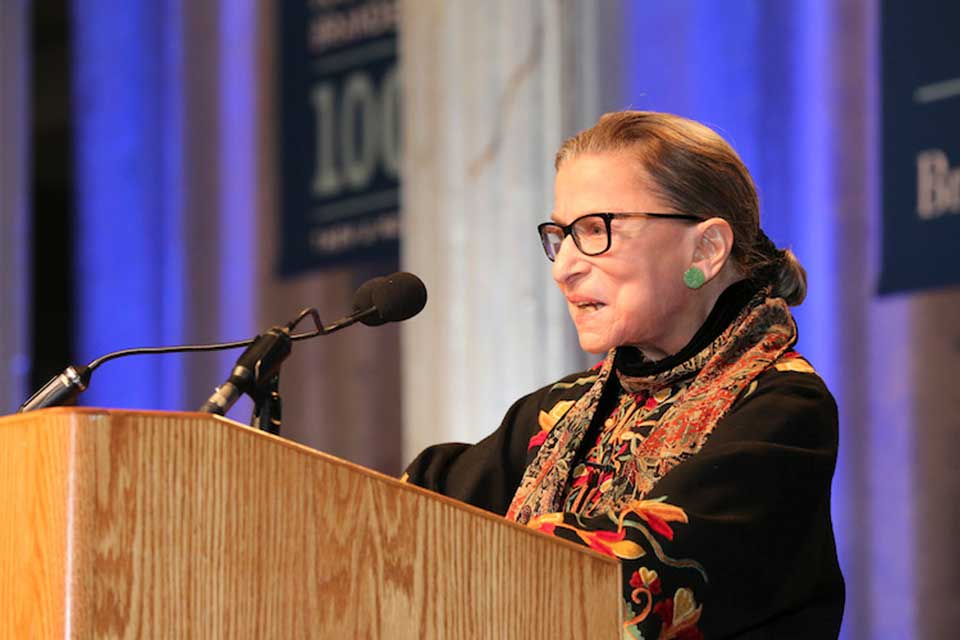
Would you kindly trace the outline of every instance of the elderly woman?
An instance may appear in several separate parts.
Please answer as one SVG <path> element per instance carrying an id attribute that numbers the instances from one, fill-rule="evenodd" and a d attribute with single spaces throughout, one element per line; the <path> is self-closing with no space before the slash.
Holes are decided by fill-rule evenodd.
<path id="1" fill-rule="evenodd" d="M 622 559 L 625 634 L 636 638 L 827 638 L 838 634 L 845 595 L 830 521 L 830 488 L 837 448 L 837 410 L 832 396 L 809 363 L 793 350 L 798 334 L 788 306 L 799 304 L 806 294 L 805 272 L 791 251 L 777 249 L 760 229 L 758 197 L 750 175 L 735 151 L 713 131 L 697 123 L 669 114 L 629 111 L 610 114 L 563 144 L 556 157 L 555 205 L 550 221 L 539 226 L 541 240 L 585 351 L 606 355 L 594 369 L 570 375 L 515 402 L 498 430 L 477 445 L 449 444 L 427 448 L 406 470 L 409 481 Z"/>

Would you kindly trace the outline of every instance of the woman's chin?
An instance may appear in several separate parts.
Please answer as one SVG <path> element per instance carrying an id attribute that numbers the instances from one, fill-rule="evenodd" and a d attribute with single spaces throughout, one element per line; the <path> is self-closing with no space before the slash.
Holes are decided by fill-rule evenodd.
<path id="1" fill-rule="evenodd" d="M 581 349 L 588 353 L 600 355 L 607 353 L 614 345 L 608 344 L 608 341 L 601 339 L 599 336 L 587 335 L 582 334 L 578 336 Z"/>

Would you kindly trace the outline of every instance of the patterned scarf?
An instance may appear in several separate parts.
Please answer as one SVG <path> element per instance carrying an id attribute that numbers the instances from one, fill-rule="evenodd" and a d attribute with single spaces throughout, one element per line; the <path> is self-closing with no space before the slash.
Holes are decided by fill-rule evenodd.
<path id="1" fill-rule="evenodd" d="M 686 458 L 700 450 L 715 427 L 739 395 L 759 375 L 792 347 L 796 340 L 796 326 L 784 299 L 767 297 L 769 290 L 758 293 L 720 335 L 699 353 L 669 370 L 646 377 L 632 377 L 619 373 L 620 384 L 629 391 L 644 389 L 652 394 L 671 385 L 682 385 L 672 402 L 662 413 L 648 435 L 637 443 L 632 456 L 620 469 L 612 488 L 603 498 L 603 510 L 615 511 L 631 501 L 643 499 L 658 480 Z M 560 511 L 576 454 L 596 412 L 600 399 L 613 371 L 617 350 L 613 349 L 606 356 L 594 384 L 567 412 L 550 431 L 533 461 L 527 468 L 506 515 L 510 519 L 525 524 L 533 517 Z"/>

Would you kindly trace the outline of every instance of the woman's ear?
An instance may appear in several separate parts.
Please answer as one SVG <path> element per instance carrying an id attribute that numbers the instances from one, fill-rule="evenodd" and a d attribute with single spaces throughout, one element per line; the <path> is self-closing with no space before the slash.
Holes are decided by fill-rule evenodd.
<path id="1" fill-rule="evenodd" d="M 732 251 L 734 238 L 732 229 L 727 221 L 721 218 L 715 217 L 706 220 L 698 224 L 698 236 L 691 266 L 697 267 L 703 271 L 706 280 L 708 281 L 717 275 L 723 267 Z"/>

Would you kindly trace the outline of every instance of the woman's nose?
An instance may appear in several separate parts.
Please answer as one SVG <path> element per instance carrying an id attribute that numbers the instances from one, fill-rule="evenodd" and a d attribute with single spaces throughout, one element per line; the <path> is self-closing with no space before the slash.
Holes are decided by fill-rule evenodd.
<path id="1" fill-rule="evenodd" d="M 572 236 L 567 235 L 563 240 L 556 254 L 552 269 L 552 274 L 554 279 L 558 284 L 562 284 L 582 273 L 585 268 L 585 263 L 583 259 L 583 255 L 576 246 Z"/>

